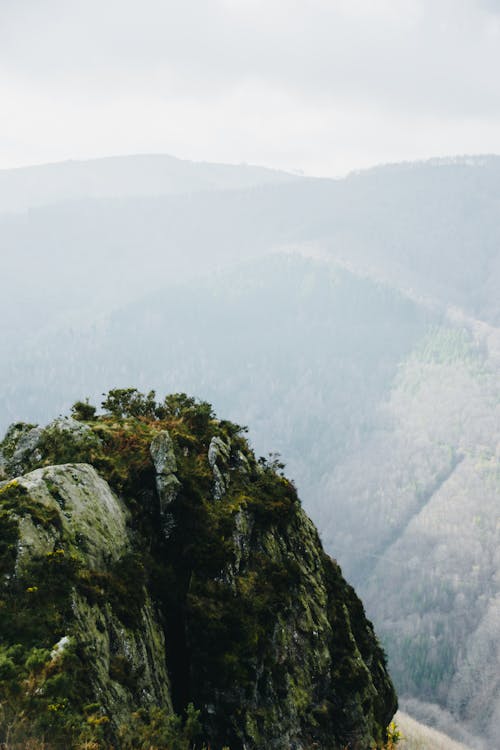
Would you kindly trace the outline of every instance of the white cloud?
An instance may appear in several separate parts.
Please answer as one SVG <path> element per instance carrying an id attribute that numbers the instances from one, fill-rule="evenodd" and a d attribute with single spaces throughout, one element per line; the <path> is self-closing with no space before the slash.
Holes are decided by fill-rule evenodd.
<path id="1" fill-rule="evenodd" d="M 375 162 L 450 152 L 500 151 L 500 88 L 495 77 L 500 63 L 498 3 L 488 0 L 279 0 L 153 0 L 131 1 L 25 0 L 21 3 L 0 3 L 0 165 L 133 151 L 165 151 L 188 157 L 255 162 L 325 173 L 343 171 Z"/>

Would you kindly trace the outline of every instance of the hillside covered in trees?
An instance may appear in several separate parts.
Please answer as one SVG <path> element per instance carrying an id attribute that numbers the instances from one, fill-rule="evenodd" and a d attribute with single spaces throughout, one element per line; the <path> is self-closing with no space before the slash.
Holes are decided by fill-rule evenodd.
<path id="1" fill-rule="evenodd" d="M 500 323 L 497 291 L 500 285 L 498 203 L 500 199 L 500 161 L 493 156 L 383 167 L 335 181 L 252 175 L 234 175 L 234 184 L 220 184 L 205 164 L 199 181 L 173 180 L 152 190 L 135 171 L 135 195 L 81 194 L 66 203 L 54 188 L 50 205 L 0 216 L 0 235 L 7 250 L 1 324 L 7 353 L 0 369 L 0 419 L 5 429 L 14 420 L 42 422 L 67 409 L 82 393 L 98 404 L 103 390 L 132 384 L 164 393 L 187 390 L 210 402 L 238 424 L 248 424 L 257 452 L 279 451 L 325 544 L 362 596 L 385 645 L 398 690 L 409 712 L 443 727 L 476 748 L 495 741 L 500 731 L 498 509 Z M 43 283 L 48 258 L 51 262 L 50 283 Z M 11 280 L 23 277 L 23 290 Z"/>

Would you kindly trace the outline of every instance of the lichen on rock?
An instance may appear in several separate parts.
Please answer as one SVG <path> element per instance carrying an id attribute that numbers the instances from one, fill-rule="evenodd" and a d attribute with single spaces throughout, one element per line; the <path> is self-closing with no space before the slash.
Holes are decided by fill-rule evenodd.
<path id="1" fill-rule="evenodd" d="M 19 711 L 35 726 L 57 698 L 71 713 L 84 713 L 83 705 L 95 701 L 101 715 L 106 716 L 115 727 L 141 705 L 162 703 L 171 707 L 164 649 L 164 635 L 140 576 L 129 577 L 130 559 L 133 553 L 127 523 L 128 511 L 93 467 L 86 464 L 71 464 L 40 468 L 4 485 L 0 494 L 0 511 L 5 522 L 6 516 L 17 525 L 14 554 L 0 590 L 0 601 L 4 617 L 0 625 L 0 656 L 18 642 L 22 654 L 28 654 L 34 649 L 50 649 L 50 656 L 44 668 L 50 677 L 38 686 L 39 701 L 29 701 L 37 709 L 30 714 L 20 701 Z M 63 676 L 74 667 L 75 695 L 69 694 Z M 133 605 L 126 601 L 128 586 L 140 588 Z M 53 685 L 56 675 L 60 675 L 61 695 L 54 695 Z M 51 695 L 52 704 L 43 700 L 46 689 Z M 123 683 L 126 676 L 131 685 Z"/>
<path id="2" fill-rule="evenodd" d="M 0 479 L 2 476 L 17 476 L 29 470 L 31 463 L 35 463 L 40 460 L 41 456 L 37 449 L 39 439 L 42 431 L 41 428 L 25 423 L 16 423 L 10 426 L 3 441 L 0 453 Z"/>
<path id="3" fill-rule="evenodd" d="M 150 447 L 150 451 L 156 474 L 156 486 L 160 503 L 160 509 L 162 516 L 166 517 L 168 507 L 174 500 L 180 487 L 180 483 L 176 476 L 177 466 L 173 442 L 167 430 L 163 430 L 153 437 Z"/>
<path id="4" fill-rule="evenodd" d="M 38 736 L 51 736 L 66 748 L 77 747 L 83 736 L 100 748 L 141 746 L 130 727 L 156 721 L 168 719 L 194 703 L 200 712 L 200 742 L 234 750 L 380 748 L 397 703 L 383 653 L 356 593 L 345 581 L 337 564 L 324 553 L 317 531 L 300 506 L 295 487 L 272 462 L 256 459 L 237 425 L 215 419 L 211 407 L 180 394 L 158 405 L 133 391 L 136 417 L 118 410 L 120 392 L 114 392 L 112 413 L 88 421 L 57 420 L 44 429 L 17 425 L 10 430 L 2 446 L 4 473 L 11 478 L 0 485 L 0 703 L 16 692 L 11 723 Z M 14 479 L 12 473 L 22 466 L 31 470 Z M 6 721 L 0 717 L 0 743 Z"/>
<path id="5" fill-rule="evenodd" d="M 226 491 L 229 480 L 229 475 L 227 468 L 231 450 L 230 441 L 226 442 L 219 436 L 213 436 L 210 442 L 208 452 L 208 461 L 213 473 L 214 479 L 214 487 L 213 492 L 215 500 L 220 500 Z"/>

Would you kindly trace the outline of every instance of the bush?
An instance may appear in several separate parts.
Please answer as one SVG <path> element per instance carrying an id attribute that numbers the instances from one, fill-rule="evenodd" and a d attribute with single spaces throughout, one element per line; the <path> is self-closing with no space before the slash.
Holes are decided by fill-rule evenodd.
<path id="1" fill-rule="evenodd" d="M 96 417 L 96 407 L 90 404 L 89 403 L 88 398 L 84 401 L 79 401 L 75 402 L 71 408 L 71 415 L 75 420 L 82 421 L 93 421 Z"/>
<path id="2" fill-rule="evenodd" d="M 131 721 L 120 728 L 121 750 L 191 750 L 200 732 L 199 711 L 195 710 L 192 704 L 188 705 L 184 721 L 180 716 L 168 714 L 166 710 L 158 707 L 154 707 L 148 711 L 141 710 L 133 714 Z"/>
<path id="3" fill-rule="evenodd" d="M 155 399 L 156 395 L 154 389 L 145 395 L 140 393 L 136 388 L 127 388 L 123 389 L 113 389 L 108 392 L 101 404 L 102 408 L 109 414 L 119 419 L 131 417 L 136 417 L 156 418 L 156 413 L 157 405 Z"/>

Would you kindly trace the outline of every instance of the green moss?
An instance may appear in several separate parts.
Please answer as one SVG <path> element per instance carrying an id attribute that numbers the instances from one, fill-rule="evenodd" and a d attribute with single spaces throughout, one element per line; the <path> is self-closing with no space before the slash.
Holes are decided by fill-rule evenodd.
<path id="1" fill-rule="evenodd" d="M 12 459 L 15 451 L 21 438 L 29 433 L 29 432 L 37 426 L 29 423 L 19 422 L 13 424 L 9 427 L 5 436 L 2 442 L 0 442 L 0 449 L 3 455 L 7 459 Z"/>
<path id="2" fill-rule="evenodd" d="M 120 722 L 121 749 L 153 746 L 172 731 L 181 750 L 186 737 L 180 718 L 169 719 L 170 699 L 155 710 L 147 696 L 167 695 L 165 685 L 157 686 L 158 673 L 166 684 L 167 665 L 171 676 L 173 705 L 181 715 L 191 701 L 203 707 L 200 717 L 204 738 L 214 747 L 255 748 L 271 745 L 280 750 L 293 746 L 339 748 L 349 743 L 362 748 L 382 739 L 396 703 L 383 655 L 355 592 L 346 584 L 337 565 L 324 554 L 316 530 L 301 510 L 295 487 L 285 476 L 278 458 L 256 460 L 238 424 L 216 420 L 210 405 L 177 393 L 158 405 L 152 393 L 143 396 L 133 389 L 112 392 L 105 401 L 106 414 L 85 421 L 86 410 L 79 408 L 79 428 L 54 426 L 43 431 L 38 447 L 41 465 L 76 462 L 91 463 L 130 509 L 127 541 L 123 509 L 119 525 L 107 524 L 98 505 L 99 484 L 86 486 L 83 469 L 48 470 L 46 485 L 52 501 L 35 500 L 21 483 L 11 482 L 0 489 L 0 572 L 4 573 L 0 604 L 0 682 L 4 674 L 4 697 L 19 690 L 18 713 L 31 719 L 38 735 L 53 736 L 63 747 L 74 748 L 82 739 L 96 741 L 103 750 L 116 741 Z M 166 429 L 173 442 L 179 490 L 166 511 L 160 508 L 150 447 L 155 436 Z M 28 555 L 14 576 L 22 515 L 29 518 L 44 544 L 55 544 L 49 555 Z M 164 631 L 167 654 L 161 670 L 155 673 L 152 664 L 164 648 L 160 626 Z M 27 707 L 26 684 L 42 689 L 32 707 Z M 55 658 L 52 654 L 56 641 L 69 636 L 71 645 Z M 68 480 L 80 483 L 73 508 L 65 487 Z M 84 508 L 86 514 L 78 529 L 77 517 Z M 220 448 L 215 468 L 213 456 L 213 446 Z M 214 491 L 222 474 L 224 491 Z"/>
<path id="3" fill-rule="evenodd" d="M 28 515 L 32 520 L 34 524 L 44 527 L 53 527 L 60 532 L 62 528 L 60 516 L 56 509 L 50 507 L 36 500 L 33 500 L 28 489 L 15 480 L 10 482 L 0 489 L 0 508 L 5 511 L 9 511 L 18 516 L 23 516 Z"/>
<path id="4" fill-rule="evenodd" d="M 5 577 L 11 575 L 16 561 L 19 536 L 19 523 L 17 518 L 13 516 L 11 511 L 0 505 L 0 585 L 3 584 Z M 0 618 L 2 603 L 0 598 Z"/>
<path id="5" fill-rule="evenodd" d="M 73 619 L 72 602 L 72 590 L 76 579 L 77 563 L 60 548 L 43 557 L 30 560 L 21 573 L 10 578 L 2 593 L 3 610 L 0 622 L 0 666 L 0 703 L 4 709 L 0 722 L 0 742 L 5 740 L 7 726 L 14 742 L 19 743 L 26 738 L 47 735 L 51 737 L 51 747 L 72 747 L 82 728 L 80 708 L 82 700 L 88 701 L 91 691 L 88 675 L 88 665 L 83 653 L 68 642 L 57 653 L 53 651 L 54 645 L 70 630 Z"/>
<path id="6" fill-rule="evenodd" d="M 76 583 L 79 592 L 92 604 L 104 605 L 109 604 L 120 621 L 126 626 L 133 629 L 142 627 L 142 613 L 146 597 L 145 585 L 146 581 L 144 565 L 138 555 L 130 552 L 126 554 L 116 562 L 111 564 L 109 571 L 104 572 L 86 569 L 79 570 Z"/>
<path id="7" fill-rule="evenodd" d="M 121 750 L 154 750 L 164 748 L 168 748 L 172 750 L 188 750 L 197 746 L 196 742 L 201 732 L 201 726 L 199 720 L 199 713 L 190 703 L 186 710 L 185 717 L 170 714 L 160 707 L 155 707 L 147 711 L 141 710 L 133 714 L 129 722 L 121 727 L 120 734 L 120 744 Z M 206 750 L 203 745 L 201 750 Z"/>
<path id="8" fill-rule="evenodd" d="M 251 493 L 245 497 L 245 505 L 256 517 L 262 524 L 275 524 L 282 527 L 286 526 L 299 506 L 296 489 L 292 483 L 284 477 L 276 474 L 271 470 L 267 468 L 255 476 L 251 486 Z"/>
<path id="9" fill-rule="evenodd" d="M 60 464 L 86 462 L 91 463 L 99 456 L 100 446 L 96 436 L 90 429 L 86 430 L 83 424 L 81 430 L 64 429 L 64 423 L 56 422 L 43 430 L 38 443 L 37 448 L 42 458 L 35 466 L 44 466 Z"/>
<path id="10" fill-rule="evenodd" d="M 124 656 L 120 654 L 112 656 L 110 660 L 109 673 L 111 679 L 118 682 L 128 689 L 132 691 L 135 689 L 137 682 L 137 676 L 129 660 Z"/>

